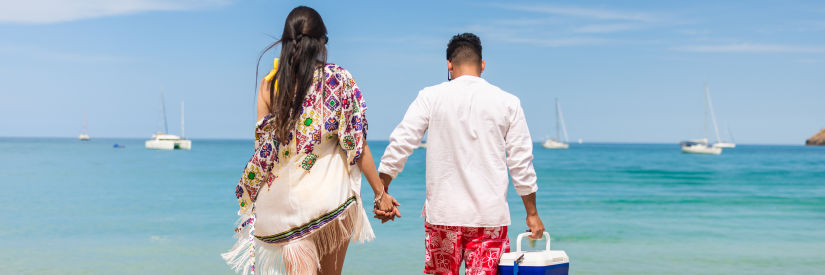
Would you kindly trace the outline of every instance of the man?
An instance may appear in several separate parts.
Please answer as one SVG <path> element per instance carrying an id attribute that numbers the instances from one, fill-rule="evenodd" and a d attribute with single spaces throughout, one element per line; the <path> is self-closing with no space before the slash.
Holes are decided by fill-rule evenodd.
<path id="1" fill-rule="evenodd" d="M 509 170 L 515 190 L 522 198 L 527 214 L 526 222 L 535 240 L 541 237 L 545 229 L 535 206 L 536 177 L 532 162 L 532 142 L 519 99 L 480 78 L 485 67 L 480 40 L 475 34 L 465 33 L 453 37 L 448 45 L 446 57 L 450 81 L 422 89 L 401 122 L 391 134 L 390 142 L 381 160 L 379 173 L 387 189 L 391 180 L 402 170 L 407 159 L 428 130 L 426 169 L 426 198 L 423 214 L 425 218 L 425 274 L 458 274 L 461 261 L 465 261 L 466 274 L 496 274 L 500 253 L 509 252 L 507 228 L 510 223 L 509 209 L 506 198 Z"/>

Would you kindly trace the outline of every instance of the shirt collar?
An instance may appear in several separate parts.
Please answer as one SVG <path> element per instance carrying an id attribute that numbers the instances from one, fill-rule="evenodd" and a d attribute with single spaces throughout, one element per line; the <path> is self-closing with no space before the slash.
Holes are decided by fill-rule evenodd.
<path id="1" fill-rule="evenodd" d="M 453 81 L 479 81 L 479 80 L 483 81 L 483 79 L 479 77 L 471 75 L 463 75 L 453 79 Z"/>

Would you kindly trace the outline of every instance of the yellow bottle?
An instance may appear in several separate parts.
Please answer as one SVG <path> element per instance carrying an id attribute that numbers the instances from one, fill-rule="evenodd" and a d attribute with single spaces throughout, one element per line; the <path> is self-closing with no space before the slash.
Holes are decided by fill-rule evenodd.
<path id="1" fill-rule="evenodd" d="M 279 59 L 277 58 L 275 58 L 273 64 L 273 69 L 266 75 L 264 79 L 267 81 L 272 81 L 277 71 L 278 67 Z M 274 85 L 277 87 L 277 78 L 276 81 Z"/>

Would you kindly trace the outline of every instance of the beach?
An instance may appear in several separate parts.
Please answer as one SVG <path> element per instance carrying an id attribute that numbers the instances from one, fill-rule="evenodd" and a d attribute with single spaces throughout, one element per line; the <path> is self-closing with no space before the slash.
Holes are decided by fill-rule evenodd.
<path id="1" fill-rule="evenodd" d="M 539 178 L 538 205 L 540 215 L 553 238 L 552 247 L 569 253 L 572 274 L 821 274 L 825 267 L 825 165 L 825 147 L 762 145 L 741 145 L 718 156 L 680 154 L 679 144 L 572 144 L 569 150 L 546 150 L 534 144 L 534 164 Z M 144 149 L 142 139 L 94 139 L 86 143 L 72 139 L 0 138 L 0 219 L 0 274 L 40 273 L 57 274 L 233 274 L 218 255 L 232 246 L 237 207 L 233 189 L 252 150 L 252 140 L 193 140 L 192 151 L 157 151 Z M 424 199 L 425 149 L 418 149 L 410 158 L 403 173 L 392 183 L 389 192 L 400 201 L 403 218 L 388 223 L 372 222 L 377 238 L 371 243 L 350 245 L 344 268 L 344 274 L 421 274 L 423 263 L 423 219 L 420 215 Z M 514 248 L 516 234 L 526 231 L 524 208 L 511 186 L 508 195 L 512 224 L 508 232 Z M 369 141 L 374 156 L 381 156 L 387 141 Z M 365 182 L 362 192 L 366 201 L 372 201 L 372 194 Z M 127 146 L 116 150 L 115 143 Z"/>

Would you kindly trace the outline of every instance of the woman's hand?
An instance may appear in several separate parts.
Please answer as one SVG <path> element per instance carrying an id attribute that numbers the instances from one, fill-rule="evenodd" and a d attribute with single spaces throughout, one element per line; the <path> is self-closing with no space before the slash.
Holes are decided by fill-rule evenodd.
<path id="1" fill-rule="evenodd" d="M 364 146 L 361 157 L 356 161 L 363 174 L 372 188 L 374 193 L 376 196 L 374 202 L 374 210 L 375 218 L 381 219 L 383 223 L 389 220 L 394 220 L 395 217 L 401 217 L 400 211 L 396 207 L 401 205 L 391 196 L 385 192 L 388 183 L 383 183 L 384 180 L 380 178 L 375 167 L 373 159 L 368 144 L 364 140 Z"/>
<path id="2" fill-rule="evenodd" d="M 374 208 L 375 218 L 381 219 L 383 224 L 384 223 L 389 220 L 394 220 L 395 217 L 401 217 L 401 213 L 397 206 L 400 206 L 396 199 L 387 193 L 383 192 L 375 198 Z"/>

